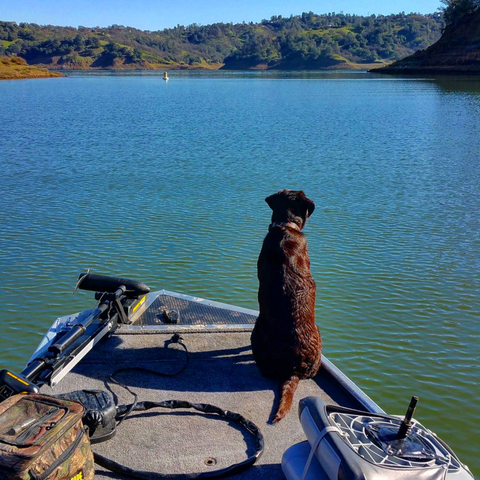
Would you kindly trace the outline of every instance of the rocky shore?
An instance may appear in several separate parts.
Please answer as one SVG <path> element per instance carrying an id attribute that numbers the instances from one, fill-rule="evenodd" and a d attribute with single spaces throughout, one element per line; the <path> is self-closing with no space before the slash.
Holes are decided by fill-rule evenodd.
<path id="1" fill-rule="evenodd" d="M 448 26 L 447 26 L 441 38 L 434 44 L 425 50 L 421 50 L 410 56 L 382 68 L 369 70 L 374 73 L 397 74 L 461 74 L 480 75 L 480 11 L 477 11 Z"/>

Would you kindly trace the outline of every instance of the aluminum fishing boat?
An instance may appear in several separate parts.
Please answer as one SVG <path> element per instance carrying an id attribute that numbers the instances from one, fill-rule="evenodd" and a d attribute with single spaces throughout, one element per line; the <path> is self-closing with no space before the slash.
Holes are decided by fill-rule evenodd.
<path id="1" fill-rule="evenodd" d="M 236 412 L 257 426 L 263 438 L 259 445 L 259 435 L 251 435 L 231 419 L 189 409 L 133 411 L 128 420 L 118 425 L 114 438 L 93 445 L 94 452 L 147 475 L 152 472 L 173 475 L 195 473 L 207 474 L 256 458 L 255 464 L 234 478 L 253 479 L 305 478 L 309 479 L 338 478 L 339 470 L 333 473 L 317 458 L 309 472 L 303 472 L 305 465 L 312 463 L 312 445 L 317 456 L 315 440 L 303 414 L 299 422 L 299 401 L 304 398 L 317 399 L 322 404 L 344 407 L 350 411 L 384 415 L 384 411 L 330 361 L 323 355 L 321 370 L 316 378 L 300 382 L 290 414 L 277 424 L 270 424 L 274 404 L 278 399 L 278 382 L 262 377 L 254 362 L 250 345 L 250 337 L 258 312 L 213 301 L 164 290 L 136 295 L 135 301 L 122 305 L 124 313 L 116 319 L 105 314 L 121 304 L 117 300 L 126 292 L 118 289 L 121 278 L 111 288 L 99 288 L 98 283 L 91 285 L 100 304 L 95 309 L 58 318 L 47 333 L 18 380 L 36 378 L 41 392 L 48 395 L 68 394 L 74 391 L 111 390 L 117 405 L 131 405 L 133 392 L 142 401 L 160 402 L 173 400 L 218 406 L 222 411 Z M 47 375 L 36 375 L 41 370 L 39 359 L 60 358 L 64 352 L 70 352 L 60 368 L 50 368 Z M 473 477 L 455 474 L 467 472 L 453 454 L 447 467 L 458 480 Z M 128 478 L 98 466 L 95 479 Z M 432 476 L 404 477 L 393 467 L 394 476 L 361 478 L 441 478 Z M 366 436 L 363 443 L 381 450 L 382 446 Z M 337 419 L 334 428 L 348 430 L 348 423 Z M 361 443 L 355 440 L 350 447 L 358 453 Z M 110 377 L 115 372 L 115 380 L 127 386 L 128 390 L 113 382 Z M 153 375 L 151 370 L 168 374 L 182 373 L 172 376 Z M 414 465 L 416 460 L 412 457 L 403 467 Z M 349 434 L 339 431 L 340 437 L 346 440 Z M 110 306 L 100 312 L 103 302 Z M 386 454 L 377 461 L 384 464 Z M 117 289 L 116 300 L 111 292 Z"/>

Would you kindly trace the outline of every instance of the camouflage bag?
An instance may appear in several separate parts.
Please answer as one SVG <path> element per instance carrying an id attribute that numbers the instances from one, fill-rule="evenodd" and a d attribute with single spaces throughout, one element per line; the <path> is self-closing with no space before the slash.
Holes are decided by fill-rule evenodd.
<path id="1" fill-rule="evenodd" d="M 90 480 L 94 478 L 93 456 L 88 436 L 82 423 L 83 407 L 80 403 L 38 394 L 18 394 L 0 403 L 0 480 Z"/>

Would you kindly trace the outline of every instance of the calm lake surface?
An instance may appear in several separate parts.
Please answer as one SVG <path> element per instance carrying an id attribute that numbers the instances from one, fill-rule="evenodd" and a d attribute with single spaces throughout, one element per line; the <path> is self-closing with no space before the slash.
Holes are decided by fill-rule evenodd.
<path id="1" fill-rule="evenodd" d="M 168 84 L 156 74 L 101 75 L 78 72 L 68 78 L 0 82 L 0 273 L 0 311 L 1 367 L 20 370 L 55 317 L 94 306 L 91 293 L 71 293 L 79 273 L 90 267 L 97 273 L 119 275 L 144 281 L 155 290 L 163 288 L 257 309 L 256 260 L 272 214 L 263 198 L 283 188 L 302 189 L 318 206 L 305 228 L 317 290 L 317 319 L 324 340 L 324 353 L 389 413 L 403 414 L 413 393 L 421 398 L 416 417 L 443 438 L 478 475 L 478 440 L 480 277 L 480 78 L 393 78 L 361 73 L 194 73 L 171 72 Z"/>

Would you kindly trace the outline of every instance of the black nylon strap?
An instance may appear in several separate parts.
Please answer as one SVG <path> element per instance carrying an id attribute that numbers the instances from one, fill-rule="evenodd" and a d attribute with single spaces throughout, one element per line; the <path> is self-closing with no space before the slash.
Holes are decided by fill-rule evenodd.
<path id="1" fill-rule="evenodd" d="M 193 479 L 204 478 L 223 477 L 239 473 L 253 465 L 259 459 L 263 452 L 264 446 L 264 441 L 263 436 L 259 429 L 254 423 L 237 413 L 222 409 L 218 407 L 208 404 L 191 403 L 183 400 L 167 400 L 169 401 L 158 402 L 146 401 L 137 403 L 132 409 L 132 405 L 126 406 L 119 406 L 117 418 L 122 419 L 125 415 L 135 411 L 146 411 L 154 408 L 175 409 L 192 409 L 202 413 L 219 415 L 221 417 L 230 420 L 239 424 L 249 433 L 254 436 L 256 443 L 256 449 L 253 455 L 243 461 L 224 468 L 208 472 L 181 474 L 163 474 L 155 472 L 138 471 L 118 463 L 99 454 L 94 453 L 95 462 L 99 465 L 113 472 L 145 480 L 162 480 L 166 479 L 177 480 Z"/>

